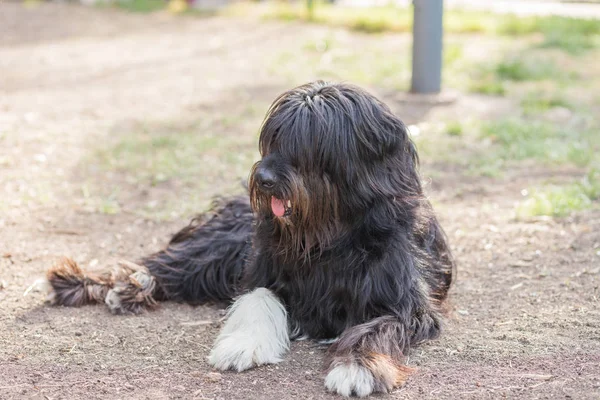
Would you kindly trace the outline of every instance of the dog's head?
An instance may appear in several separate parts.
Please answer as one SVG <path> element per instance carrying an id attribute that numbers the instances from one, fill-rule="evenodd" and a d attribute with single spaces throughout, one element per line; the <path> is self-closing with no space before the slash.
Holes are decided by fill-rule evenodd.
<path id="1" fill-rule="evenodd" d="M 381 203 L 391 202 L 420 195 L 421 187 L 416 170 L 417 154 L 404 125 L 382 102 L 358 87 L 346 84 L 333 84 L 319 81 L 297 87 L 279 96 L 271 106 L 261 127 L 259 148 L 262 159 L 254 165 L 250 175 L 249 184 L 251 201 L 259 221 L 274 221 L 286 247 L 305 252 L 316 246 L 323 247 L 364 218 L 369 209 Z"/>

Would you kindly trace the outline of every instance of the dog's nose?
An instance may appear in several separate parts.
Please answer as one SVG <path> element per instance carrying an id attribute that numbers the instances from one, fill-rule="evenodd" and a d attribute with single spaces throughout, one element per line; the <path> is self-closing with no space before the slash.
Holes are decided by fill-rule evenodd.
<path id="1" fill-rule="evenodd" d="M 265 189 L 270 189 L 274 187 L 276 183 L 276 177 L 274 173 L 269 170 L 264 168 L 261 168 L 256 171 L 256 179 L 258 184 Z"/>

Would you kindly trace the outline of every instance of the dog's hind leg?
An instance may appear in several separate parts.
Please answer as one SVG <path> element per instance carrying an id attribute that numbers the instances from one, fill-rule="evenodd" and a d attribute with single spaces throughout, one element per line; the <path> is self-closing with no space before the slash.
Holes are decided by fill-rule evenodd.
<path id="1" fill-rule="evenodd" d="M 395 387 L 403 385 L 413 370 L 404 365 L 406 352 L 415 340 L 414 331 L 426 332 L 431 330 L 429 325 L 439 323 L 429 315 L 424 315 L 413 321 L 412 326 L 408 326 L 395 316 L 382 316 L 365 323 L 351 327 L 345 330 L 340 337 L 330 348 L 326 358 L 327 374 L 325 380 L 325 385 L 329 390 L 345 396 L 355 395 L 361 397 L 367 396 L 375 392 L 389 392 Z"/>
<path id="2" fill-rule="evenodd" d="M 121 261 L 118 268 L 113 273 L 113 278 L 114 282 L 113 286 L 106 294 L 104 302 L 113 314 L 138 314 L 147 309 L 152 309 L 156 308 L 158 304 L 156 300 L 159 291 L 154 278 L 144 266 L 125 261 Z"/>
<path id="3" fill-rule="evenodd" d="M 442 310 L 444 300 L 447 298 L 448 292 L 453 282 L 456 278 L 456 267 L 448 243 L 447 238 L 442 228 L 433 213 L 430 206 L 427 206 L 420 222 L 417 224 L 416 237 L 419 248 L 423 253 L 422 255 L 424 268 L 422 270 L 423 275 L 430 287 L 430 296 L 438 305 Z"/>
<path id="4" fill-rule="evenodd" d="M 115 279 L 114 287 L 107 293 L 106 304 L 114 314 L 130 313 L 138 313 L 148 308 L 153 308 L 158 300 L 173 300 L 196 304 L 211 302 L 229 302 L 236 294 L 237 286 L 242 274 L 243 268 L 251 248 L 250 239 L 253 221 L 253 214 L 247 197 L 237 197 L 213 203 L 213 211 L 192 221 L 189 225 L 173 236 L 167 248 L 141 260 L 140 265 L 132 264 L 135 272 L 128 276 Z"/>

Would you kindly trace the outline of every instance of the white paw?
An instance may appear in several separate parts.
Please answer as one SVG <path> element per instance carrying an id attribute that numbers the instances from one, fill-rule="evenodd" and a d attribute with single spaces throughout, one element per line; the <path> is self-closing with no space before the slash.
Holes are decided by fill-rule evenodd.
<path id="1" fill-rule="evenodd" d="M 325 385 L 328 390 L 339 394 L 348 397 L 354 394 L 359 397 L 364 397 L 369 395 L 373 392 L 374 382 L 374 378 L 371 372 L 366 368 L 355 363 L 348 364 L 340 364 L 334 367 L 327 375 L 325 379 Z"/>
<path id="2" fill-rule="evenodd" d="M 270 344 L 262 342 L 243 333 L 218 337 L 219 338 L 212 350 L 209 357 L 209 363 L 215 368 L 222 370 L 228 370 L 232 369 L 240 372 L 259 365 L 277 363 L 281 361 L 280 352 L 274 351 Z"/>
<path id="3" fill-rule="evenodd" d="M 287 312 L 277 297 L 268 290 L 263 288 L 259 288 L 250 293 L 241 296 L 232 306 L 228 313 L 228 318 L 222 330 L 217 339 L 208 359 L 210 364 L 214 367 L 221 370 L 233 369 L 239 372 L 260 365 L 280 362 L 283 356 L 289 347 L 289 338 L 287 328 Z"/>

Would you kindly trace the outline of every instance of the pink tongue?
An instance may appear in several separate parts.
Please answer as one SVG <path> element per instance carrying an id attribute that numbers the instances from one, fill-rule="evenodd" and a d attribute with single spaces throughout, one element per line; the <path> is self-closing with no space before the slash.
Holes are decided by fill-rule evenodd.
<path id="1" fill-rule="evenodd" d="M 275 216 L 280 217 L 284 216 L 285 210 L 284 204 L 283 200 L 278 199 L 272 196 L 271 201 L 271 207 L 273 212 Z"/>

